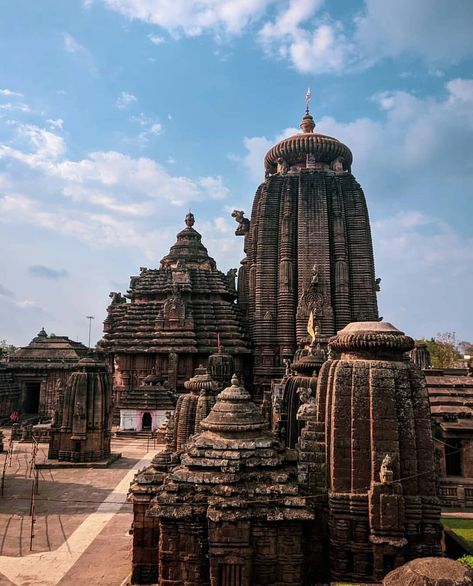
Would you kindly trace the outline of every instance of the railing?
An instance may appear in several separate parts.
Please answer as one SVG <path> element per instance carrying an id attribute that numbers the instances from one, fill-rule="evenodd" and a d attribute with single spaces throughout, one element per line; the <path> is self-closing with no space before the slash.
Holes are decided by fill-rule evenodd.
<path id="1" fill-rule="evenodd" d="M 440 481 L 439 492 L 439 497 L 443 506 L 454 507 L 473 507 L 473 478 L 457 478 L 448 479 L 444 478 Z"/>

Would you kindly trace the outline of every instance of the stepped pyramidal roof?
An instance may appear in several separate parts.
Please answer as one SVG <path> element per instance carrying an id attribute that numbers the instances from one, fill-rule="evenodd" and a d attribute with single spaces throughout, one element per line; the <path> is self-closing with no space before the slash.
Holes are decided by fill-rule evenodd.
<path id="1" fill-rule="evenodd" d="M 57 336 L 53 334 L 48 335 L 43 327 L 40 332 L 32 340 L 27 346 L 17 349 L 9 358 L 9 365 L 13 368 L 26 368 L 41 367 L 54 368 L 77 364 L 79 360 L 87 355 L 88 351 L 87 347 L 81 343 L 70 339 L 66 336 Z"/>
<path id="2" fill-rule="evenodd" d="M 103 349 L 115 352 L 145 352 L 212 353 L 218 347 L 218 336 L 228 352 L 235 354 L 248 353 L 249 349 L 239 309 L 235 302 L 236 292 L 232 270 L 226 275 L 217 269 L 215 261 L 209 255 L 201 240 L 201 235 L 193 228 L 194 216 L 190 212 L 186 217 L 186 227 L 177 234 L 177 240 L 168 253 L 162 260 L 158 269 L 141 268 L 140 275 L 131 277 L 130 287 L 125 297 L 118 293 L 111 293 L 112 302 L 108 309 L 108 316 L 104 324 L 104 337 L 101 343 Z"/>

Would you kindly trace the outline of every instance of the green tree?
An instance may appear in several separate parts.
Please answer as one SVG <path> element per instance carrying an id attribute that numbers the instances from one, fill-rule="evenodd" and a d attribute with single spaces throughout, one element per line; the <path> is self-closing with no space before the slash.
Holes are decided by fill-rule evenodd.
<path id="1" fill-rule="evenodd" d="M 424 338 L 416 341 L 416 343 L 425 343 L 430 354 L 431 361 L 433 368 L 451 368 L 455 366 L 456 361 L 460 359 L 461 357 L 455 335 L 455 332 L 445 332 L 437 334 L 437 336 L 429 340 Z"/>
<path id="2" fill-rule="evenodd" d="M 10 344 L 9 344 L 7 340 L 3 339 L 4 340 L 0 340 L 0 356 L 7 356 L 11 354 L 17 349 L 14 345 Z"/>
<path id="3" fill-rule="evenodd" d="M 471 342 L 466 341 L 462 341 L 458 343 L 458 347 L 459 351 L 462 356 L 467 355 L 473 356 L 473 343 Z"/>

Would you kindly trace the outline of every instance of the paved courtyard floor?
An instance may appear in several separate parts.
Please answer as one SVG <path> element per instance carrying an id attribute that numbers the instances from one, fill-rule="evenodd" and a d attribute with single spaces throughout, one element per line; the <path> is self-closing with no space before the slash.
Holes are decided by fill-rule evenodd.
<path id="1" fill-rule="evenodd" d="M 141 437 L 112 440 L 112 452 L 122 452 L 122 458 L 106 469 L 45 469 L 39 471 L 39 493 L 35 498 L 35 512 L 34 537 L 31 541 L 31 524 L 30 507 L 33 479 L 30 475 L 32 443 L 15 443 L 13 457 L 7 463 L 4 487 L 4 497 L 0 496 L 0 586 L 83 586 L 87 585 L 120 586 L 131 571 L 131 538 L 129 531 L 132 520 L 132 506 L 125 501 L 128 487 L 136 471 L 146 466 L 159 448 Z M 40 444 L 36 462 L 46 460 L 47 444 Z M 6 455 L 0 453 L 0 479 Z M 5 431 L 8 441 L 9 431 Z M 5 440 L 5 450 L 9 444 Z"/>

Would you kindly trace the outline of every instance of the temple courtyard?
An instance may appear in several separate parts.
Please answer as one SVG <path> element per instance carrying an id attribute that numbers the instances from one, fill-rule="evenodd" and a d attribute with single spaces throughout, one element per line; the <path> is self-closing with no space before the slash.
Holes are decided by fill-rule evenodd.
<path id="1" fill-rule="evenodd" d="M 132 538 L 129 532 L 132 521 L 132 506 L 126 502 L 126 495 L 131 481 L 138 470 L 146 466 L 159 448 L 146 438 L 112 439 L 112 452 L 120 452 L 123 456 L 109 468 L 70 468 L 38 470 L 38 493 L 34 499 L 34 526 L 32 539 L 32 526 L 31 505 L 34 474 L 31 470 L 32 443 L 15 442 L 11 458 L 7 456 L 9 430 L 5 429 L 5 452 L 0 455 L 0 476 L 3 472 L 5 460 L 4 496 L 0 500 L 0 585 L 36 586 L 71 585 L 77 586 L 94 584 L 117 586 L 127 582 L 131 567 L 131 548 Z M 47 444 L 39 444 L 36 461 L 39 465 L 47 456 Z"/>

